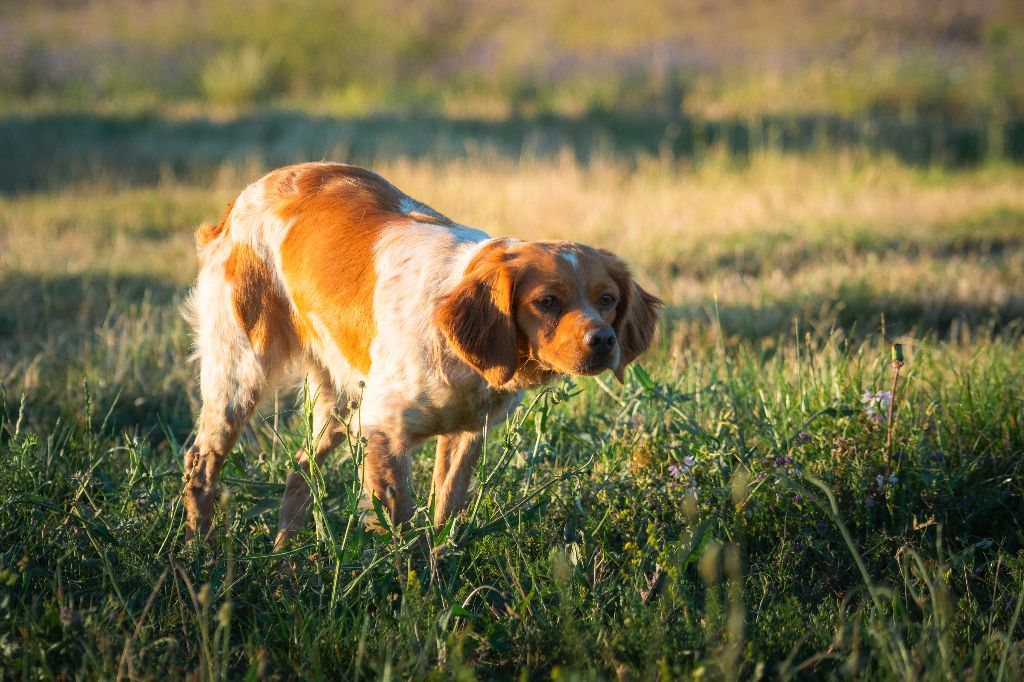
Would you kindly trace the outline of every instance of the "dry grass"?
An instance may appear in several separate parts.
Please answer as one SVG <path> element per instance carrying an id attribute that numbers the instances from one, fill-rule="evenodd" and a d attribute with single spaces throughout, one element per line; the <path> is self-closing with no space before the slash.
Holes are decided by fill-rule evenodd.
<path id="1" fill-rule="evenodd" d="M 405 160 L 383 162 L 374 167 L 398 186 L 461 221 L 495 233 L 529 239 L 575 239 L 611 249 L 625 256 L 681 317 L 702 316 L 716 304 L 728 330 L 761 337 L 786 328 L 795 314 L 807 324 L 862 323 L 910 307 L 908 323 L 945 329 L 959 316 L 972 323 L 994 318 L 1002 325 L 1023 313 L 1018 283 L 1024 279 L 1024 171 L 1013 166 L 956 172 L 942 172 L 844 154 L 797 157 L 763 153 L 743 167 L 717 157 L 693 169 L 650 160 L 635 167 L 605 159 L 583 166 L 568 157 L 517 162 L 483 156 L 443 164 Z M 112 190 L 103 181 L 62 191 L 0 198 L 0 273 L 141 275 L 184 287 L 196 271 L 191 232 L 202 220 L 213 220 L 240 189 L 263 171 L 256 168 L 225 167 L 212 187 L 198 187 L 167 180 L 156 187 Z"/>

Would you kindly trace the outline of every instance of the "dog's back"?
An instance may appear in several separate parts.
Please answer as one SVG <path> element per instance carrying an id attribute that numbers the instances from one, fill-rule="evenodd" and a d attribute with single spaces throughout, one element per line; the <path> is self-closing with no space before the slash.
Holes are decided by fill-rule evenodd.
<path id="1" fill-rule="evenodd" d="M 222 318 L 233 318 L 242 329 L 256 354 L 268 365 L 277 366 L 300 350 L 326 356 L 333 366 L 341 356 L 356 373 L 366 376 L 370 366 L 370 343 L 377 333 L 374 297 L 378 277 L 377 258 L 386 259 L 389 254 L 381 253 L 382 243 L 410 238 L 400 232 L 402 227 L 431 226 L 455 228 L 451 220 L 423 204 L 412 199 L 375 173 L 358 167 L 334 163 L 311 163 L 280 168 L 247 187 L 230 206 L 219 224 L 200 227 L 196 236 L 202 269 L 190 301 L 200 357 L 215 354 L 234 331 Z M 383 239 L 385 230 L 398 233 L 388 240 Z"/>

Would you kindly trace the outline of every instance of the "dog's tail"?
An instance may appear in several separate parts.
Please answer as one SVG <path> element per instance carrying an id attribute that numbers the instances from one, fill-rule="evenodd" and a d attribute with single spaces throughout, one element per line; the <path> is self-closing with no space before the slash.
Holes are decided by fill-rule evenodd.
<path id="1" fill-rule="evenodd" d="M 226 210 L 218 224 L 204 224 L 199 227 L 195 234 L 195 239 L 197 248 L 200 252 L 211 242 L 218 238 L 226 229 L 228 224 L 228 220 L 235 203 L 233 199 L 228 205 Z"/>

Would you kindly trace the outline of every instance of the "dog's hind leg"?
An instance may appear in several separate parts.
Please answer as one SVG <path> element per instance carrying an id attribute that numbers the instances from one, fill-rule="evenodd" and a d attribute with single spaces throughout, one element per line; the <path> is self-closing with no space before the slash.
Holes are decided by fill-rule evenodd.
<path id="1" fill-rule="evenodd" d="M 322 464 L 328 453 L 342 443 L 348 433 L 339 416 L 343 419 L 346 413 L 337 414 L 335 409 L 339 397 L 326 371 L 321 368 L 310 371 L 310 378 L 314 383 L 316 399 L 313 409 L 313 439 L 316 443 L 315 460 L 318 467 Z M 308 454 L 303 448 L 295 455 L 300 470 L 289 472 L 280 512 L 277 533 L 274 546 L 274 552 L 282 550 L 294 532 L 304 527 L 310 504 L 310 489 L 307 480 L 311 469 Z"/>
<path id="2" fill-rule="evenodd" d="M 201 391 L 202 405 L 195 442 L 184 456 L 184 503 L 187 515 L 187 539 L 198 534 L 204 538 L 209 532 L 219 474 L 226 458 L 261 399 L 283 372 L 297 346 L 297 339 L 287 306 L 278 293 L 265 263 L 247 246 L 235 244 L 222 260 L 211 260 L 205 264 L 190 300 L 191 313 L 201 365 Z"/>
<path id="3" fill-rule="evenodd" d="M 255 409 L 267 384 L 263 370 L 253 355 L 243 353 L 235 357 L 202 358 L 202 405 L 195 442 L 185 454 L 184 465 L 184 501 L 187 517 L 186 539 L 196 534 L 204 538 L 209 532 L 217 484 L 223 463 Z"/>

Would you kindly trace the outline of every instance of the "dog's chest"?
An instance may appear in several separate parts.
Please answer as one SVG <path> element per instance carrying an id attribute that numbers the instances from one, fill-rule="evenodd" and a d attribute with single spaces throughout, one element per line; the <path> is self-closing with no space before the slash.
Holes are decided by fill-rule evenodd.
<path id="1" fill-rule="evenodd" d="M 453 386 L 436 392 L 430 399 L 421 401 L 406 412 L 409 428 L 419 437 L 428 437 L 439 434 L 482 430 L 486 426 L 499 425 L 522 399 L 522 392 L 497 391 L 488 387 L 485 383 L 476 381 L 457 387 Z"/>

